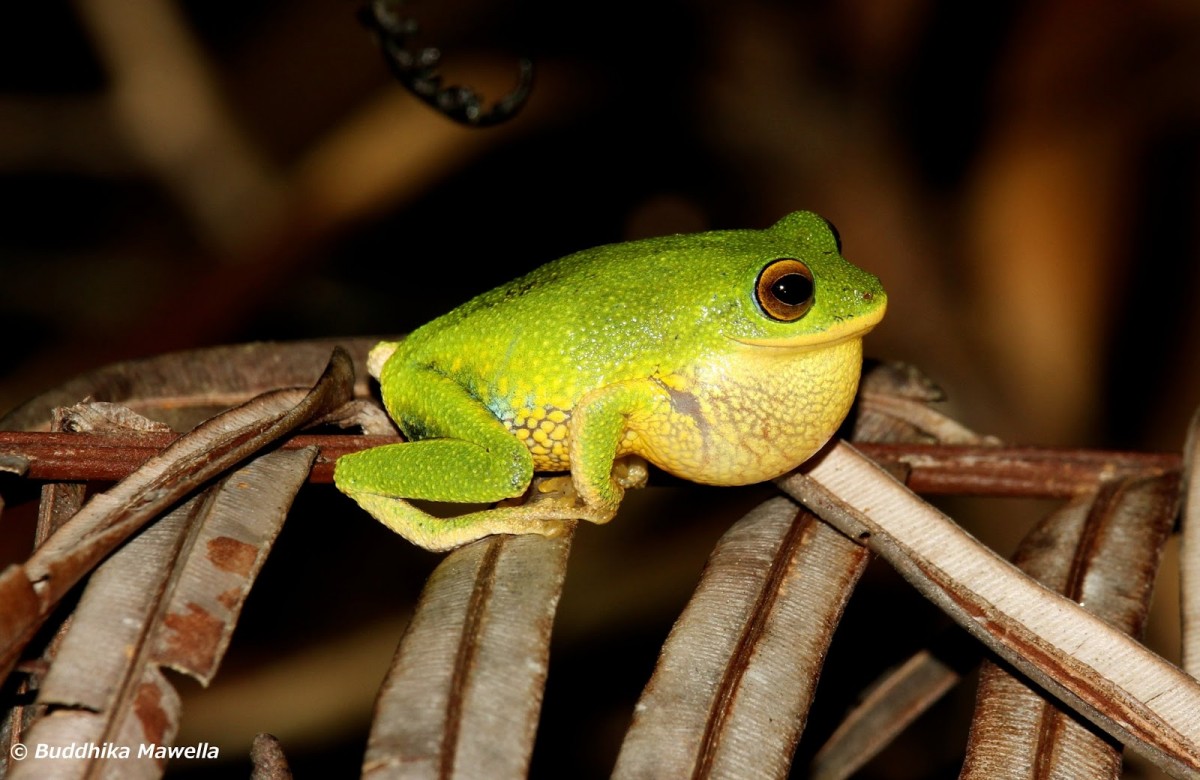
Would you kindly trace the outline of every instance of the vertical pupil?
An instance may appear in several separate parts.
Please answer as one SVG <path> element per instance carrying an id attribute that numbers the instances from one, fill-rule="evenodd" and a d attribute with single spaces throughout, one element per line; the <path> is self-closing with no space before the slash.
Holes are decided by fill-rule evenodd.
<path id="1" fill-rule="evenodd" d="M 790 273 L 781 277 L 772 284 L 771 291 L 775 298 L 785 304 L 793 306 L 803 304 L 811 298 L 813 291 L 812 281 L 802 274 L 796 273 Z"/>

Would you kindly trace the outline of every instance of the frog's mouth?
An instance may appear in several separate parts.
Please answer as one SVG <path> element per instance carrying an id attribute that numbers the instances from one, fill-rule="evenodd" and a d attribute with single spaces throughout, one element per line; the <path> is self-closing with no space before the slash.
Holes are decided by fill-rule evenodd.
<path id="1" fill-rule="evenodd" d="M 807 333 L 795 336 L 771 338 L 732 338 L 736 342 L 751 346 L 803 351 L 804 350 L 829 347 L 841 342 L 864 336 L 882 320 L 887 308 L 885 299 L 878 307 L 869 312 L 835 324 L 823 331 Z"/>

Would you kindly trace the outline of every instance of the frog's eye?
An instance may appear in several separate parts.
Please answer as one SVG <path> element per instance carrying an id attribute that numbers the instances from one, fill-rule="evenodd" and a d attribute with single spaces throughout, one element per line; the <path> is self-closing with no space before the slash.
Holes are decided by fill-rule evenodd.
<path id="1" fill-rule="evenodd" d="M 838 254 L 842 254 L 842 241 L 840 237 L 840 234 L 835 225 L 830 221 L 822 217 L 822 219 L 825 223 L 835 239 L 835 243 Z"/>
<path id="2" fill-rule="evenodd" d="M 756 297 L 759 305 L 766 315 L 772 319 L 784 322 L 796 321 L 805 315 L 814 302 L 815 287 L 812 273 L 806 265 L 798 260 L 789 258 L 782 258 L 774 261 L 767 265 L 760 274 L 756 283 Z"/>

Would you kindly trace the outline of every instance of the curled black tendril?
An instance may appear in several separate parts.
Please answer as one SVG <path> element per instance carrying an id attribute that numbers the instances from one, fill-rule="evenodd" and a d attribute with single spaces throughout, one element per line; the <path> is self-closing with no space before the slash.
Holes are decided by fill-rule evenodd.
<path id="1" fill-rule="evenodd" d="M 490 110 L 484 111 L 481 98 L 469 87 L 455 85 L 444 87 L 437 68 L 441 58 L 441 51 L 434 47 L 408 48 L 409 40 L 419 31 L 415 19 L 403 16 L 400 10 L 403 0 L 372 0 L 360 13 L 361 20 L 376 34 L 390 68 L 394 75 L 410 92 L 447 117 L 462 124 L 481 128 L 498 124 L 512 118 L 524 104 L 532 89 L 533 63 L 524 57 L 519 63 L 519 81 L 517 87 L 494 104 Z"/>

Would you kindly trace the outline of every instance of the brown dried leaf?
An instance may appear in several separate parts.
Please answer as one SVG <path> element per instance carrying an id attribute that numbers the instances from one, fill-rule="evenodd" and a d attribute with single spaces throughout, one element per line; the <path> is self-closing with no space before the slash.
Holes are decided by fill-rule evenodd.
<path id="1" fill-rule="evenodd" d="M 74 433 L 91 432 L 107 432 L 152 431 L 161 430 L 162 425 L 139 415 L 124 407 L 106 402 L 90 402 L 53 410 L 51 430 L 55 432 L 69 431 Z M 59 482 L 44 485 L 39 506 L 38 523 L 35 538 L 35 547 L 44 543 L 47 538 L 80 510 L 86 491 L 83 482 Z"/>
<path id="2" fill-rule="evenodd" d="M 364 778 L 524 778 L 529 764 L 547 669 L 550 632 L 566 568 L 571 536 L 554 539 L 532 536 L 494 536 L 466 546 L 448 555 L 429 578 L 380 694 L 364 761 Z"/>
<path id="3" fill-rule="evenodd" d="M 959 678 L 959 669 L 971 668 L 979 659 L 978 653 L 946 634 L 938 644 L 934 653 L 923 651 L 873 684 L 870 693 L 846 718 L 813 760 L 813 776 L 828 780 L 846 777 L 868 761 L 951 687 Z M 937 467 L 929 456 L 907 455 L 900 460 L 907 468 L 901 472 L 927 490 L 943 484 L 956 485 L 959 493 L 972 487 L 1010 490 L 1020 484 L 1022 492 L 1039 492 L 1060 495 L 1101 480 L 1118 478 L 1123 474 L 1157 474 L 1165 464 L 1149 459 L 1138 465 L 1128 453 L 1040 452 L 1034 460 L 1021 450 L 1009 451 L 990 447 L 959 453 L 938 449 L 939 457 L 946 461 Z M 893 393 L 899 380 L 892 380 L 884 384 Z M 1060 459 L 1050 471 L 1047 456 Z M 901 387 L 900 397 L 910 397 Z M 913 398 L 922 398 L 919 387 Z"/>
<path id="4" fill-rule="evenodd" d="M 359 427 L 365 436 L 397 436 L 397 428 L 386 411 L 373 399 L 356 399 L 340 407 L 314 424 L 335 425 L 342 428 Z"/>
<path id="5" fill-rule="evenodd" d="M 810 771 L 811 780 L 838 780 L 849 777 L 872 759 L 961 679 L 961 663 L 946 662 L 940 653 L 926 649 L 915 654 L 898 668 L 882 676 L 860 703 L 850 712 L 814 757 Z"/>
<path id="6" fill-rule="evenodd" d="M 35 546 L 42 543 L 45 539 L 79 510 L 85 497 L 85 485 L 81 483 L 50 483 L 42 486 L 35 537 Z M 6 749 L 0 756 L 0 776 L 6 775 L 8 766 L 12 759 L 12 748 L 23 740 L 24 734 L 36 717 L 40 717 L 44 708 L 17 702 L 5 715 L 0 729 Z M 24 702 L 32 699 L 30 692 L 36 690 L 40 684 L 40 676 L 35 673 L 17 682 L 18 702 Z M 63 409 L 55 409 L 53 416 L 52 431 L 62 431 L 67 414 Z M 45 665 L 56 653 L 56 643 L 52 640 L 43 652 L 41 662 Z M 64 626 L 60 626 L 56 639 L 62 635 Z"/>
<path id="7" fill-rule="evenodd" d="M 1180 552 L 1180 584 L 1182 643 L 1182 666 L 1191 676 L 1200 677 L 1200 408 L 1191 420 L 1184 450 L 1182 530 L 1182 540 Z"/>
<path id="8" fill-rule="evenodd" d="M 1015 560 L 1023 570 L 1117 628 L 1137 637 L 1142 633 L 1162 549 L 1172 529 L 1178 502 L 1176 475 L 1145 479 L 1128 479 L 1104 485 L 1091 501 L 1075 503 L 1045 519 L 1022 543 Z M 1120 777 L 1121 761 L 1119 746 L 1009 673 L 989 661 L 982 671 L 974 720 L 962 778 L 1045 776 Z"/>
<path id="9" fill-rule="evenodd" d="M 159 777 L 165 761 L 160 755 L 140 756 L 141 745 L 170 746 L 179 721 L 179 698 L 158 669 L 165 664 L 207 683 L 214 672 L 234 627 L 242 601 L 315 457 L 315 449 L 302 451 L 276 451 L 256 459 L 170 513 L 120 549 L 93 574 L 39 694 L 39 704 L 50 706 L 52 712 L 36 722 L 28 735 L 29 743 L 51 747 L 78 744 L 111 745 L 116 759 L 85 757 L 71 760 L 30 758 L 21 764 L 12 777 L 39 777 L 51 769 L 59 776 Z"/>
<path id="10" fill-rule="evenodd" d="M 1115 528 L 1098 520 L 1107 516 L 1092 509 L 1097 496 L 1080 496 L 1047 518 L 1026 538 L 1012 563 L 1047 586 L 1061 591 L 1071 582 L 1091 584 L 1087 594 L 1067 594 L 1124 630 L 1144 617 L 1160 546 L 1171 529 L 1169 494 L 1159 496 L 1168 503 L 1154 508 L 1133 500 L 1139 511 L 1146 510 L 1151 520 L 1143 523 L 1138 512 L 1112 504 L 1117 483 L 1152 481 L 1128 479 L 1108 484 L 1105 503 L 1127 527 Z M 814 758 L 813 777 L 826 780 L 845 778 L 864 765 L 959 680 L 961 670 L 975 666 L 980 660 L 979 646 L 961 649 L 955 635 L 946 635 L 934 653 L 924 650 L 872 686 L 870 694 L 854 708 Z M 1128 609 L 1118 621 L 1114 596 L 1096 585 L 1105 582 L 1137 592 L 1124 602 Z M 1002 689 L 1023 690 L 1039 704 L 1043 702 L 1020 683 L 1003 682 Z M 1169 491 L 1175 475 L 1158 477 L 1156 483 Z M 1016 766 L 1020 761 L 992 761 L 991 768 Z M 1091 511 L 1093 526 L 1088 534 L 1083 533 Z M 993 665 L 984 677 L 1001 675 Z M 1000 705 L 1001 710 L 1017 708 L 1013 702 Z M 996 738 L 1004 738 L 1004 728 L 999 728 Z M 1023 755 L 1032 756 L 1038 751 L 1031 748 Z M 979 695 L 980 708 L 986 698 Z"/>
<path id="11" fill-rule="evenodd" d="M 9 473 L 18 476 L 22 476 L 26 474 L 30 465 L 28 459 L 14 454 L 4 453 L 0 455 L 0 473 Z M 3 510 L 3 503 L 2 496 L 0 496 L 0 510 Z"/>
<path id="12" fill-rule="evenodd" d="M 321 376 L 334 347 L 344 348 L 352 360 L 358 380 L 355 390 L 357 395 L 367 397 L 366 353 L 379 340 L 375 338 L 330 339 L 280 343 L 264 342 L 199 349 L 112 364 L 77 377 L 34 398 L 0 418 L 0 430 L 23 431 L 47 430 L 54 407 L 68 407 L 85 399 L 119 403 L 144 416 L 169 424 L 173 430 L 188 430 L 209 417 L 266 392 L 282 387 L 309 387 Z"/>
<path id="13" fill-rule="evenodd" d="M 808 466 L 806 472 L 779 479 L 780 485 L 850 537 L 863 539 L 934 603 L 1004 659 L 1101 728 L 1168 771 L 1184 777 L 1200 777 L 1200 684 L 1128 637 L 1061 596 L 1045 589 L 988 550 L 845 443 L 841 442 Z"/>
<path id="14" fill-rule="evenodd" d="M 301 450 L 281 450 L 264 455 L 227 477 L 209 503 L 203 521 L 177 569 L 172 594 L 155 641 L 154 657 L 156 662 L 185 673 L 207 686 L 216 672 L 246 598 L 284 522 L 294 497 L 306 478 L 317 451 L 312 447 Z"/>
<path id="15" fill-rule="evenodd" d="M 93 573 L 57 655 L 39 691 L 39 704 L 59 706 L 34 724 L 26 737 L 28 743 L 61 749 L 73 745 L 113 746 L 104 756 L 63 757 L 60 753 L 40 757 L 37 752 L 13 768 L 12 780 L 50 776 L 65 778 L 92 775 L 103 777 L 159 777 L 165 764 L 138 757 L 140 744 L 169 744 L 178 729 L 178 697 L 148 658 L 145 646 L 156 603 L 161 599 L 189 525 L 205 498 L 202 493 L 165 517 L 123 547 Z"/>
<path id="16" fill-rule="evenodd" d="M 69 483 L 63 482 L 46 484 L 42 487 L 35 541 L 40 544 L 77 513 L 82 506 L 87 486 L 83 483 Z"/>
<path id="17" fill-rule="evenodd" d="M 41 602 L 23 568 L 19 565 L 10 565 L 0 575 L 0 637 L 19 639 L 22 646 L 37 628 L 43 615 Z"/>
<path id="18" fill-rule="evenodd" d="M 301 398 L 302 390 L 274 391 L 207 421 L 149 460 L 125 480 L 91 500 L 37 550 L 24 565 L 4 574 L 10 586 L 19 590 L 32 585 L 40 606 L 35 618 L 22 611 L 16 620 L 3 601 L 0 640 L 0 678 L 8 676 L 21 650 L 54 604 L 101 560 L 139 528 L 188 493 L 266 445 L 348 400 L 353 375 L 349 357 L 336 348 L 326 371 L 315 387 Z"/>
<path id="19" fill-rule="evenodd" d="M 41 780 L 48 777 L 57 780 L 84 776 L 115 780 L 156 780 L 161 777 L 166 760 L 152 755 L 139 757 L 140 745 L 163 745 L 177 729 L 179 702 L 176 692 L 157 669 L 147 666 L 144 677 L 128 684 L 135 694 L 120 716 L 109 725 L 102 716 L 85 710 L 71 709 L 56 711 L 36 722 L 27 737 L 27 745 L 54 746 L 55 752 L 40 756 L 35 752 L 15 766 L 9 776 L 13 780 Z M 86 757 L 93 749 L 96 755 L 92 760 Z"/>
<path id="20" fill-rule="evenodd" d="M 716 546 L 692 600 L 675 625 L 663 649 L 655 673 L 641 697 L 614 770 L 614 777 L 786 777 L 807 713 L 831 636 L 846 602 L 868 559 L 866 551 L 782 497 L 761 504 L 731 528 Z"/>
<path id="21" fill-rule="evenodd" d="M 899 397 L 926 402 L 938 402 L 946 400 L 946 393 L 916 365 L 898 361 L 876 361 L 868 360 L 864 366 L 859 388 L 861 393 Z"/>
<path id="22" fill-rule="evenodd" d="M 994 437 L 977 434 L 941 412 L 931 407 L 928 403 L 944 400 L 944 393 L 915 367 L 901 363 L 882 363 L 864 372 L 859 393 L 852 437 L 854 441 L 929 443 L 972 445 L 997 445 L 1001 442 Z"/>
<path id="23" fill-rule="evenodd" d="M 815 778 L 830 780 L 846 777 L 865 764 L 957 683 L 964 662 L 960 640 L 944 634 L 935 653 L 924 649 L 902 665 L 882 675 L 815 756 L 810 770 Z M 974 433 L 928 404 L 945 400 L 945 392 L 913 365 L 888 361 L 863 370 L 853 434 L 854 442 L 999 445 L 999 439 Z M 913 476 L 913 462 L 889 462 L 889 473 L 907 483 Z M 946 655 L 953 656 L 954 663 L 947 662 Z"/>
<path id="24" fill-rule="evenodd" d="M 105 401 L 88 401 L 54 411 L 55 423 L 53 429 L 74 432 L 109 431 L 129 431 L 168 432 L 172 429 L 166 424 L 148 418 L 123 405 Z"/>
<path id="25" fill-rule="evenodd" d="M 1071 498 L 1094 489 L 1099 482 L 1129 475 L 1146 476 L 1178 471 L 1180 458 L 1174 454 L 1003 446 L 957 446 L 856 442 L 855 447 L 878 463 L 901 467 L 910 488 L 924 495 L 972 495 L 998 497 Z"/>

